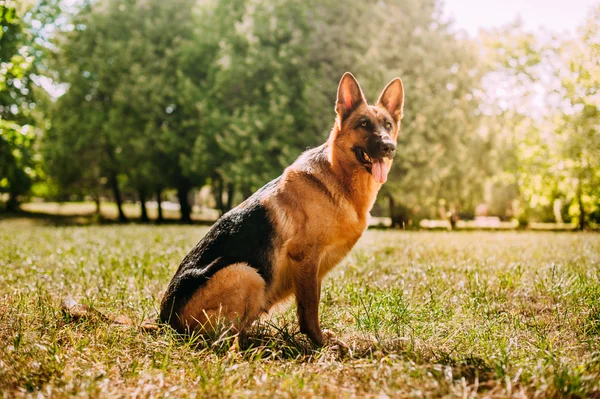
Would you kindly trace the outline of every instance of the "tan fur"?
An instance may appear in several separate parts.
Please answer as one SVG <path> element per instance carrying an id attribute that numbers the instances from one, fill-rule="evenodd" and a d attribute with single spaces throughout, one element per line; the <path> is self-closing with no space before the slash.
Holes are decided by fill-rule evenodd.
<path id="1" fill-rule="evenodd" d="M 265 282 L 255 269 L 244 263 L 238 263 L 229 266 L 219 271 L 200 289 L 192 296 L 183 309 L 180 322 L 188 329 L 203 333 L 212 330 L 222 323 L 232 326 L 235 331 L 240 331 L 250 324 L 262 313 L 267 310 L 265 299 Z"/>

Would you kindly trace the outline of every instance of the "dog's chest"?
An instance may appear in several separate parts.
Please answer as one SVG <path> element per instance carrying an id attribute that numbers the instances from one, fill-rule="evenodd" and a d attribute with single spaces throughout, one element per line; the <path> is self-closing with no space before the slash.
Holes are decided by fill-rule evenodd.
<path id="1" fill-rule="evenodd" d="M 341 261 L 342 261 L 352 248 L 355 242 L 349 242 L 331 245 L 326 247 L 322 256 L 321 261 L 319 267 L 319 278 L 323 278 L 327 273 Z"/>
<path id="2" fill-rule="evenodd" d="M 356 219 L 351 223 L 345 222 L 336 227 L 336 234 L 331 237 L 332 239 L 328 244 L 324 246 L 319 269 L 319 276 L 321 278 L 340 262 L 350 251 L 354 246 L 366 228 L 367 224 L 360 219 Z"/>

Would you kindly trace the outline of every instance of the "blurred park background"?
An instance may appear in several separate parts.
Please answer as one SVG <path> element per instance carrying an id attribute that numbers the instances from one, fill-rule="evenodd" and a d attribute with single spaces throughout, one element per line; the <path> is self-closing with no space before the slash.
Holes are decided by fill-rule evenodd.
<path id="1" fill-rule="evenodd" d="M 598 229 L 600 219 L 600 3 L 583 0 L 508 2 L 412 0 L 346 1 L 323 0 L 0 0 L 0 217 L 25 214 L 94 215 L 94 220 L 180 221 L 213 220 L 282 172 L 304 149 L 324 143 L 334 120 L 334 106 L 337 84 L 344 71 L 353 72 L 371 102 L 395 75 L 403 79 L 406 96 L 405 114 L 395 164 L 372 213 L 386 224 L 404 228 L 445 226 L 547 226 L 569 229 Z"/>

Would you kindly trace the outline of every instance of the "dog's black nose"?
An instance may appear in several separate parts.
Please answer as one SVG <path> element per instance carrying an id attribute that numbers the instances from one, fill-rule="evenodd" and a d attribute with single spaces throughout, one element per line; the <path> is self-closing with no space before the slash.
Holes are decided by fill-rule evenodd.
<path id="1" fill-rule="evenodd" d="M 395 154 L 396 148 L 395 144 L 391 141 L 385 140 L 383 140 L 380 145 L 380 150 L 383 156 L 385 157 L 392 158 Z"/>

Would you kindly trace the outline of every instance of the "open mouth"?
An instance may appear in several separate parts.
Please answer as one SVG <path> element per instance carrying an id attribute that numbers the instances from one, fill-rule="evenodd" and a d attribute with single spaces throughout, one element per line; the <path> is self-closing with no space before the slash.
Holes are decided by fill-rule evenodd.
<path id="1" fill-rule="evenodd" d="M 364 165 L 368 172 L 371 173 L 372 171 L 372 160 L 369 156 L 364 149 L 357 147 L 354 149 L 357 160 L 363 165 Z"/>
<path id="2" fill-rule="evenodd" d="M 374 158 L 370 157 L 364 149 L 357 146 L 354 150 L 357 159 L 373 177 L 378 183 L 382 184 L 386 182 L 389 171 L 389 167 L 384 160 L 384 158 Z"/>

